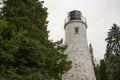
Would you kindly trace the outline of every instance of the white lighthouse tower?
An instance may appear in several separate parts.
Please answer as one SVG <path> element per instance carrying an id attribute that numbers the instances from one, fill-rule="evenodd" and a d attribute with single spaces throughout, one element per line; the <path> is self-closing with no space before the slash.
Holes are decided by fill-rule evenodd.
<path id="1" fill-rule="evenodd" d="M 96 80 L 93 68 L 91 57 L 91 55 L 89 51 L 88 46 L 86 32 L 87 26 L 86 19 L 83 17 L 81 12 L 77 10 L 72 10 L 74 11 L 69 12 L 67 19 L 66 19 L 64 27 L 65 31 L 65 44 L 69 45 L 68 46 L 67 51 L 66 49 L 65 54 L 68 54 L 68 60 L 72 61 L 72 68 L 62 76 L 62 80 Z"/>

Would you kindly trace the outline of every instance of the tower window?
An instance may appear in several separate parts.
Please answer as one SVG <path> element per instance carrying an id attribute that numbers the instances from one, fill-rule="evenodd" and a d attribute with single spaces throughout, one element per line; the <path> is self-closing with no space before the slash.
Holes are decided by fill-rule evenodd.
<path id="1" fill-rule="evenodd" d="M 75 27 L 75 33 L 79 33 L 79 27 Z"/>

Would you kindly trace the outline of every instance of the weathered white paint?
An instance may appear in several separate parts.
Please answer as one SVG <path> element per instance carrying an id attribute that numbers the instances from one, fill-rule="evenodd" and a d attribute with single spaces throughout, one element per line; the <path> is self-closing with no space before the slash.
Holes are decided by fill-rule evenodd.
<path id="1" fill-rule="evenodd" d="M 94 72 L 92 63 L 91 58 L 91 56 L 89 52 L 86 33 L 86 27 L 87 29 L 86 23 L 83 22 L 79 20 L 70 20 L 72 21 L 68 21 L 65 25 L 65 44 L 69 45 L 68 46 L 67 51 L 66 49 L 65 54 L 68 54 L 68 60 L 71 60 L 72 62 L 72 68 L 62 76 L 62 80 L 96 80 Z M 75 27 L 79 27 L 79 33 L 75 33 Z"/>

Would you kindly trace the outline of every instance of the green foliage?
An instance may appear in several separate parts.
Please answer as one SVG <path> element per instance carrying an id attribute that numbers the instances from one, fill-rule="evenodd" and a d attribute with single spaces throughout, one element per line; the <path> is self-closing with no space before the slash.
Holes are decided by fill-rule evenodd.
<path id="1" fill-rule="evenodd" d="M 90 44 L 89 47 L 89 52 L 90 52 L 93 65 L 95 67 L 94 59 L 93 50 L 92 44 Z"/>
<path id="2" fill-rule="evenodd" d="M 105 56 L 107 59 L 107 57 L 111 57 L 111 54 L 118 55 L 120 54 L 120 27 L 119 27 L 115 24 L 114 23 L 112 29 L 110 29 L 110 31 L 108 33 L 108 37 L 106 38 L 107 44 L 108 42 L 107 47 L 107 52 Z"/>
<path id="3" fill-rule="evenodd" d="M 89 47 L 89 51 L 91 55 L 91 58 L 93 66 L 94 72 L 97 79 L 97 77 L 96 68 L 94 60 L 93 49 L 92 44 L 90 44 Z"/>
<path id="4" fill-rule="evenodd" d="M 120 80 L 120 76 L 119 78 L 120 72 L 120 64 L 119 66 L 120 62 L 120 27 L 115 24 L 113 24 L 113 25 L 109 32 L 108 33 L 108 37 L 106 38 L 107 44 L 105 58 L 106 68 L 108 69 L 106 69 L 108 77 L 109 80 Z"/>
<path id="5" fill-rule="evenodd" d="M 96 80 L 100 80 L 99 71 L 99 67 L 101 67 L 97 64 L 95 64 L 95 62 L 93 52 L 93 48 L 91 43 L 89 46 L 89 51 L 91 55 L 92 64 L 93 64 L 94 71 L 96 78 Z"/>
<path id="6" fill-rule="evenodd" d="M 99 70 L 100 80 L 108 80 L 108 78 L 106 72 L 106 65 L 104 61 L 104 59 L 100 61 L 100 69 Z"/>
<path id="7" fill-rule="evenodd" d="M 67 55 L 63 54 L 66 48 L 67 47 L 61 43 L 63 42 L 62 40 L 55 42 L 55 43 L 49 40 L 48 41 L 48 36 L 47 25 L 48 21 L 46 20 L 47 16 L 47 8 L 43 7 L 43 1 L 40 2 L 39 0 L 3 0 L 4 4 L 4 6 L 1 10 L 0 15 L 0 80 L 54 80 L 61 80 L 61 77 L 64 72 L 68 71 L 71 67 L 71 62 L 66 60 L 67 59 Z"/>
<path id="8" fill-rule="evenodd" d="M 111 72 L 109 76 L 109 80 L 120 80 L 120 56 L 115 56 L 111 64 Z"/>
<path id="9" fill-rule="evenodd" d="M 95 69 L 96 80 L 100 80 L 100 74 L 99 73 L 100 69 L 100 65 L 97 64 L 94 69 Z"/>

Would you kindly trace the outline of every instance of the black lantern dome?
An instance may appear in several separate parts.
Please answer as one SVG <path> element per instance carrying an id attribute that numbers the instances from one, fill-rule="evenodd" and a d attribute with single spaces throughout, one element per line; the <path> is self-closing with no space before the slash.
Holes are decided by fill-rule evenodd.
<path id="1" fill-rule="evenodd" d="M 85 17 L 83 17 L 81 12 L 77 10 L 72 10 L 74 11 L 70 11 L 68 14 L 68 16 L 65 20 L 65 24 L 72 21 L 80 21 L 86 24 L 87 22 Z"/>
<path id="2" fill-rule="evenodd" d="M 72 20 L 81 20 L 81 17 L 82 15 L 80 11 L 74 10 L 75 11 L 71 11 L 68 15 L 71 21 Z"/>

